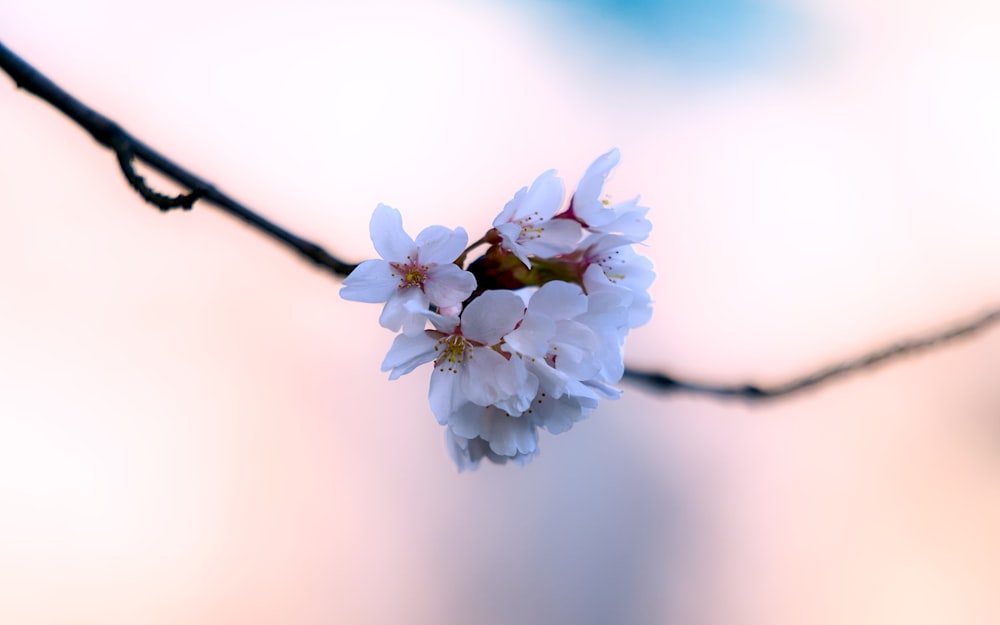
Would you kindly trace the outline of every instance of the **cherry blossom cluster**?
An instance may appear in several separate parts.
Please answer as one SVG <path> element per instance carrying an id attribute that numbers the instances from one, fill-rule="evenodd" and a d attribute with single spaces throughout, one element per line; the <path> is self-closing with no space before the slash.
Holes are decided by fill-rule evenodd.
<path id="1" fill-rule="evenodd" d="M 413 239 L 404 231 L 399 211 L 380 203 L 370 221 L 370 235 L 380 258 L 364 261 L 344 281 L 340 296 L 349 300 L 384 304 L 379 325 L 398 333 L 381 366 L 393 380 L 431 362 L 429 405 L 438 422 L 446 427 L 447 447 L 460 470 L 476 468 L 484 457 L 500 465 L 510 460 L 523 465 L 536 454 L 540 427 L 554 434 L 565 432 L 596 407 L 601 398 L 617 399 L 621 391 L 613 386 L 623 376 L 623 341 L 629 330 L 649 321 L 652 304 L 647 290 L 654 278 L 652 263 L 633 248 L 649 234 L 651 225 L 638 198 L 613 204 L 603 197 L 604 182 L 621 157 L 617 148 L 598 158 L 586 171 L 564 209 L 564 184 L 551 169 L 513 195 L 483 237 L 469 245 L 465 229 L 430 225 Z M 484 245 L 487 251 L 465 267 L 470 251 Z"/>

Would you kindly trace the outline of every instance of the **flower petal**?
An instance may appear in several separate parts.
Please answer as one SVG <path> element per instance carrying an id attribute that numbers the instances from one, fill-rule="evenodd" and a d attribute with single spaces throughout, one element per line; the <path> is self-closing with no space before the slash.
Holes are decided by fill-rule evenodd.
<path id="1" fill-rule="evenodd" d="M 549 257 L 572 251 L 581 237 L 582 228 L 576 220 L 559 218 L 545 221 L 532 236 L 521 236 L 518 241 L 528 253 L 538 256 Z"/>
<path id="2" fill-rule="evenodd" d="M 391 370 L 390 381 L 410 372 L 418 366 L 433 360 L 437 354 L 434 349 L 437 342 L 436 338 L 425 333 L 410 336 L 403 334 L 397 336 L 382 363 L 381 368 L 382 372 Z"/>
<path id="3" fill-rule="evenodd" d="M 539 359 L 544 359 L 549 349 L 549 340 L 554 336 L 556 328 L 555 321 L 546 315 L 534 312 L 530 307 L 521 324 L 516 329 L 505 335 L 504 340 L 504 349 L 508 352 L 514 352 Z"/>
<path id="4" fill-rule="evenodd" d="M 587 297 L 579 285 L 561 281 L 551 281 L 541 286 L 531 297 L 528 307 L 529 311 L 545 315 L 555 320 L 570 319 L 587 311 L 588 304 Z"/>
<path id="5" fill-rule="evenodd" d="M 500 214 L 494 220 L 492 226 L 499 227 L 504 224 L 509 223 L 515 219 L 515 215 L 523 200 L 524 195 L 528 192 L 528 187 L 524 187 L 517 191 L 512 199 L 506 203 Z"/>
<path id="6" fill-rule="evenodd" d="M 341 297 L 348 300 L 372 303 L 385 302 L 397 291 L 399 284 L 399 277 L 395 275 L 389 263 L 381 259 L 371 259 L 361 263 L 344 279 L 342 287 L 339 292 Z"/>
<path id="7" fill-rule="evenodd" d="M 493 403 L 496 407 L 513 416 L 518 416 L 531 407 L 531 401 L 537 392 L 539 384 L 538 378 L 528 370 L 523 360 L 519 358 L 513 357 L 506 361 L 506 365 L 497 373 L 495 384 L 501 396 Z"/>
<path id="8" fill-rule="evenodd" d="M 451 415 L 457 408 L 469 400 L 458 395 L 458 376 L 456 372 L 447 368 L 435 367 L 431 374 L 428 398 L 433 413 L 439 423 L 443 425 L 448 423 Z"/>
<path id="9" fill-rule="evenodd" d="M 540 174 L 532 184 L 529 190 L 522 196 L 515 212 L 515 219 L 530 220 L 530 223 L 550 220 L 561 206 L 564 194 L 564 185 L 562 179 L 556 175 L 556 171 L 552 169 Z"/>
<path id="10" fill-rule="evenodd" d="M 605 181 L 610 171 L 616 166 L 620 159 L 620 153 L 616 147 L 607 153 L 597 158 L 588 168 L 578 184 L 572 200 L 574 215 L 589 226 L 598 226 L 610 220 L 613 214 L 605 208 L 600 199 Z"/>
<path id="11" fill-rule="evenodd" d="M 482 438 L 488 441 L 493 452 L 503 456 L 514 456 L 518 454 L 529 454 L 536 451 L 538 434 L 535 426 L 529 419 L 522 417 L 512 417 L 495 408 L 487 412 L 482 420 Z"/>
<path id="12" fill-rule="evenodd" d="M 547 397 L 539 397 L 533 404 L 533 421 L 553 434 L 559 434 L 569 430 L 573 424 L 583 418 L 589 410 L 581 405 L 580 398 L 567 394 L 559 398 Z"/>
<path id="13" fill-rule="evenodd" d="M 644 217 L 650 208 L 638 205 L 639 197 L 616 204 L 609 209 L 614 218 L 601 227 L 599 231 L 607 233 L 619 233 L 632 242 L 640 242 L 647 238 L 652 228 L 651 222 Z"/>
<path id="14" fill-rule="evenodd" d="M 442 226 L 430 226 L 419 233 L 416 239 L 416 244 L 419 249 L 419 262 L 426 265 L 435 264 L 453 263 L 467 246 L 468 236 L 465 230 L 461 227 L 452 230 Z"/>
<path id="15" fill-rule="evenodd" d="M 462 399 L 455 404 L 467 401 L 483 406 L 487 406 L 505 398 L 509 393 L 508 389 L 512 384 L 517 372 L 512 370 L 512 364 L 503 356 L 489 348 L 475 348 L 462 366 L 457 377 L 459 386 L 456 394 Z"/>
<path id="16" fill-rule="evenodd" d="M 460 472 L 477 469 L 484 454 L 480 453 L 473 456 L 472 452 L 473 448 L 470 444 L 470 440 L 458 436 L 453 433 L 450 428 L 445 428 L 446 440 L 446 447 L 452 459 Z"/>
<path id="17" fill-rule="evenodd" d="M 587 379 L 593 377 L 600 371 L 600 365 L 595 356 L 600 345 L 600 340 L 592 328 L 580 322 L 572 320 L 559 320 L 557 324 L 557 331 L 551 342 L 554 358 L 554 366 L 561 371 L 576 379 Z"/>
<path id="18" fill-rule="evenodd" d="M 379 324 L 383 327 L 393 331 L 398 331 L 402 328 L 406 334 L 412 334 L 423 329 L 427 319 L 426 314 L 429 304 L 425 294 L 418 288 L 406 288 L 398 291 L 387 301 L 379 318 Z"/>
<path id="19" fill-rule="evenodd" d="M 467 403 L 453 411 L 449 417 L 448 424 L 450 429 L 459 436 L 466 439 L 472 439 L 480 436 L 481 430 L 481 422 L 484 415 L 488 408 L 471 403 Z"/>
<path id="20" fill-rule="evenodd" d="M 396 209 L 380 203 L 374 211 L 370 223 L 370 235 L 376 250 L 385 260 L 392 262 L 404 262 L 408 256 L 416 258 L 417 247 L 411 237 L 403 230 L 401 214 Z"/>
<path id="21" fill-rule="evenodd" d="M 453 264 L 432 265 L 428 270 L 427 278 L 424 284 L 424 292 L 431 303 L 440 308 L 447 308 L 461 303 L 470 296 L 477 286 L 476 280 L 473 274 L 460 268 Z"/>
<path id="22" fill-rule="evenodd" d="M 468 304 L 462 314 L 461 328 L 464 336 L 483 345 L 495 345 L 522 320 L 525 310 L 523 300 L 516 294 L 508 290 L 494 290 L 485 292 Z"/>
<path id="23" fill-rule="evenodd" d="M 527 250 L 519 244 L 519 239 L 521 232 L 521 227 L 514 223 L 504 223 L 495 227 L 497 231 L 500 235 L 502 243 L 502 248 L 511 252 L 530 269 L 532 264 L 529 259 Z"/>

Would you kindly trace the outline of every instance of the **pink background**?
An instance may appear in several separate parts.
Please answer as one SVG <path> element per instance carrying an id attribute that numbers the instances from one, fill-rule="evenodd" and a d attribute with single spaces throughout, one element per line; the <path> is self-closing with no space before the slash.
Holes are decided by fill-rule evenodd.
<path id="1" fill-rule="evenodd" d="M 339 300 L 337 282 L 211 207 L 163 215 L 142 203 L 120 178 L 112 156 L 45 104 L 0 81 L 0 620 L 13 624 L 648 623 L 763 624 L 1000 623 L 1000 331 L 760 407 L 696 397 L 659 397 L 632 386 L 566 435 L 542 437 L 542 454 L 531 464 L 456 475 L 426 401 L 427 370 L 390 383 L 378 368 L 393 336 L 376 325 L 378 307 Z M 808 0 L 781 4 L 802 29 L 750 63 L 699 68 L 633 44 L 619 25 L 576 21 L 557 6 L 445 0 L 355 3 L 186 0 L 163 2 L 13 0 L 0 7 L 0 40 L 84 101 L 261 212 L 350 260 L 372 256 L 366 223 L 377 201 L 399 207 L 411 233 L 435 222 L 480 234 L 516 189 L 555 166 L 571 187 L 593 157 L 617 145 L 624 158 L 607 189 L 614 199 L 641 193 L 655 225 L 646 251 L 658 265 L 653 322 L 629 337 L 627 361 L 707 380 L 773 382 L 1000 305 L 1000 162 L 999 11 L 990 4 Z"/>

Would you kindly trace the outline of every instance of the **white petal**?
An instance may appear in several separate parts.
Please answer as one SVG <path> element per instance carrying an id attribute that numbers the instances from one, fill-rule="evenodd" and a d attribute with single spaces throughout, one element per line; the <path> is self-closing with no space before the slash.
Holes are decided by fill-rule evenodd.
<path id="1" fill-rule="evenodd" d="M 595 356 L 600 345 L 600 340 L 591 328 L 580 322 L 569 320 L 562 320 L 557 323 L 557 334 L 551 341 L 555 367 L 576 379 L 585 379 L 595 376 L 600 371 L 600 366 Z"/>
<path id="2" fill-rule="evenodd" d="M 508 456 L 495 453 L 490 447 L 488 442 L 479 437 L 467 440 L 449 431 L 447 439 L 448 449 L 460 471 L 477 468 L 484 457 L 493 463 L 502 465 L 510 461 L 522 466 L 531 461 L 538 453 L 537 448 L 529 453 L 518 453 Z"/>
<path id="3" fill-rule="evenodd" d="M 466 403 L 451 413 L 448 422 L 449 427 L 454 433 L 463 438 L 468 439 L 472 439 L 480 436 L 482 419 L 488 409 L 485 407 L 470 403 Z"/>
<path id="4" fill-rule="evenodd" d="M 538 391 L 538 378 L 527 369 L 524 359 L 514 357 L 507 361 L 507 366 L 503 372 L 505 376 L 497 376 L 497 384 L 505 398 L 496 401 L 496 406 L 516 416 L 531 407 L 531 399 Z"/>
<path id="5" fill-rule="evenodd" d="M 607 152 L 599 156 L 587 169 L 580 181 L 581 186 L 586 180 L 587 184 L 585 190 L 592 193 L 595 197 L 600 194 L 600 185 L 603 185 L 605 180 L 621 159 L 622 155 L 618 148 L 612 148 Z"/>
<path id="6" fill-rule="evenodd" d="M 416 238 L 416 244 L 419 249 L 419 262 L 426 265 L 452 263 L 456 260 L 465 248 L 469 237 L 463 228 L 449 229 L 442 226 L 430 226 L 422 231 Z"/>
<path id="7" fill-rule="evenodd" d="M 453 264 L 442 264 L 430 267 L 424 285 L 424 291 L 431 303 L 440 308 L 447 308 L 461 303 L 472 294 L 476 287 L 476 280 L 473 274 L 460 268 Z"/>
<path id="8" fill-rule="evenodd" d="M 602 381 L 596 380 L 587 380 L 585 384 L 610 399 L 618 399 L 621 395 L 621 390 L 614 387 Z"/>
<path id="9" fill-rule="evenodd" d="M 646 290 L 655 277 L 651 261 L 647 258 L 636 254 L 630 246 L 613 249 L 605 258 L 602 266 L 595 264 L 590 265 L 584 273 L 583 284 L 589 295 L 611 292 L 617 293 L 622 301 L 622 305 L 628 312 L 628 327 L 637 327 L 647 322 L 651 318 L 650 297 Z"/>
<path id="10" fill-rule="evenodd" d="M 578 222 L 574 220 L 561 218 L 548 220 L 540 226 L 541 232 L 535 237 L 519 237 L 519 243 L 530 253 L 537 256 L 548 257 L 572 251 L 581 238 L 582 228 Z"/>
<path id="11" fill-rule="evenodd" d="M 616 166 L 620 159 L 620 153 L 616 147 L 594 161 L 586 171 L 578 184 L 573 199 L 573 213 L 590 226 L 596 225 L 610 219 L 611 213 L 605 214 L 605 208 L 600 201 L 600 196 L 603 190 L 603 186 L 610 171 Z"/>
<path id="12" fill-rule="evenodd" d="M 581 407 L 586 412 L 591 410 L 597 407 L 599 403 L 599 397 L 592 387 L 587 383 L 581 382 L 577 380 L 571 380 L 567 386 L 567 395 L 571 396 Z M 621 392 L 611 387 L 613 391 L 618 391 L 618 395 L 613 398 L 617 399 Z"/>
<path id="13" fill-rule="evenodd" d="M 452 413 L 455 409 L 469 400 L 459 395 L 458 386 L 458 374 L 446 367 L 435 367 L 431 375 L 428 398 L 433 413 L 440 424 L 447 424 Z"/>
<path id="14" fill-rule="evenodd" d="M 611 251 L 615 249 L 629 246 L 634 242 L 627 238 L 618 234 L 610 234 L 599 232 L 591 235 L 582 242 L 580 247 L 585 250 L 586 257 L 593 260 L 606 255 Z"/>
<path id="15" fill-rule="evenodd" d="M 637 328 L 649 322 L 652 316 L 651 299 L 647 296 L 643 299 L 637 299 L 633 302 L 633 306 L 629 308 L 628 321 L 629 328 Z"/>
<path id="16" fill-rule="evenodd" d="M 395 293 L 400 283 L 400 277 L 396 275 L 388 262 L 380 259 L 373 259 L 362 262 L 344 279 L 340 293 L 341 297 L 348 300 L 372 303 L 385 302 Z"/>
<path id="17" fill-rule="evenodd" d="M 555 334 L 556 328 L 555 321 L 545 315 L 536 313 L 530 307 L 519 327 L 504 336 L 505 346 L 505 351 L 518 353 L 538 359 L 543 359 L 549 350 L 549 341 Z"/>
<path id="18" fill-rule="evenodd" d="M 511 200 L 507 202 L 499 215 L 494 220 L 492 225 L 498 228 L 502 225 L 513 221 L 518 210 L 528 190 L 528 187 L 524 187 L 517 191 Z"/>
<path id="19" fill-rule="evenodd" d="M 422 299 L 420 300 L 409 300 L 404 303 L 403 307 L 406 313 L 402 319 L 400 330 L 403 334 L 410 335 L 414 335 L 422 333 L 426 329 L 427 319 L 426 301 Z"/>
<path id="20" fill-rule="evenodd" d="M 373 213 L 370 223 L 370 236 L 376 249 L 383 259 L 392 262 L 404 262 L 408 256 L 416 257 L 417 248 L 415 242 L 403 231 L 401 215 L 398 210 L 383 204 L 379 204 Z"/>
<path id="21" fill-rule="evenodd" d="M 564 185 L 561 179 L 557 176 L 555 170 L 549 170 L 539 175 L 525 195 L 523 196 L 515 214 L 515 219 L 522 220 L 531 220 L 527 223 L 534 223 L 547 221 L 551 219 L 561 206 L 564 194 Z"/>
<path id="22" fill-rule="evenodd" d="M 625 289 L 616 289 L 612 290 L 603 290 L 587 294 L 588 306 L 587 316 L 608 315 L 622 315 L 622 312 L 630 300 L 631 296 Z M 623 317 L 618 325 L 623 325 L 625 322 Z M 595 268 L 597 273 L 601 273 L 599 268 Z M 590 324 L 599 332 L 597 327 Z"/>
<path id="23" fill-rule="evenodd" d="M 399 334 L 395 339 L 381 366 L 382 372 L 391 370 L 390 379 L 395 379 L 410 372 L 419 365 L 433 361 L 437 353 L 434 349 L 437 342 L 437 338 L 424 333 L 411 336 Z"/>
<path id="24" fill-rule="evenodd" d="M 470 452 L 470 441 L 461 437 L 456 436 L 449 428 L 445 428 L 446 440 L 446 447 L 459 472 L 477 469 L 481 461 L 482 455 L 473 458 Z"/>
<path id="25" fill-rule="evenodd" d="M 557 398 L 539 395 L 533 405 L 532 418 L 539 426 L 544 427 L 551 433 L 558 434 L 569 430 L 573 424 L 583 418 L 598 405 L 598 397 L 589 387 L 578 381 L 572 380 L 567 388 L 567 392 L 561 397 Z"/>
<path id="26" fill-rule="evenodd" d="M 506 250 L 512 253 L 530 269 L 531 265 L 526 248 L 522 247 L 518 240 L 521 233 L 521 228 L 517 224 L 511 223 L 498 225 L 496 228 L 501 238 L 501 247 Z"/>
<path id="27" fill-rule="evenodd" d="M 525 309 L 522 299 L 510 290 L 492 290 L 483 293 L 468 304 L 461 316 L 461 326 L 463 335 L 472 340 L 487 345 L 493 345 L 499 342 L 503 336 L 511 331 L 523 317 Z"/>
<path id="28" fill-rule="evenodd" d="M 613 219 L 599 228 L 599 231 L 607 233 L 619 233 L 635 243 L 646 239 L 652 227 L 651 222 L 644 217 L 650 208 L 638 205 L 638 198 L 614 205 L 610 209 Z"/>
<path id="29" fill-rule="evenodd" d="M 587 297 L 580 286 L 562 281 L 551 281 L 541 286 L 531 297 L 528 307 L 529 311 L 546 315 L 553 319 L 570 319 L 586 312 L 588 304 Z"/>
<path id="30" fill-rule="evenodd" d="M 427 312 L 427 316 L 435 328 L 442 333 L 447 335 L 454 334 L 460 322 L 460 318 L 457 316 L 445 315 Z"/>
<path id="31" fill-rule="evenodd" d="M 418 330 L 422 330 L 427 318 L 421 314 L 427 310 L 429 303 L 423 292 L 418 288 L 411 287 L 405 289 L 397 290 L 387 301 L 379 318 L 379 324 L 383 327 L 393 331 L 397 331 L 406 326 L 411 335 L 415 326 Z"/>
<path id="32" fill-rule="evenodd" d="M 524 466 L 533 460 L 534 457 L 538 455 L 539 451 L 537 448 L 534 452 L 525 454 L 518 454 L 510 458 L 511 461 L 519 466 Z"/>
<path id="33" fill-rule="evenodd" d="M 498 353 L 488 348 L 477 348 L 472 350 L 471 356 L 462 365 L 458 378 L 459 390 L 457 394 L 465 400 L 481 406 L 486 406 L 492 404 L 505 396 L 506 392 L 505 387 L 512 375 L 509 361 Z"/>
<path id="34" fill-rule="evenodd" d="M 569 430 L 573 424 L 583 418 L 585 412 L 576 399 L 565 394 L 562 398 L 540 397 L 533 405 L 532 417 L 535 422 L 553 434 L 559 434 Z"/>
<path id="35" fill-rule="evenodd" d="M 624 366 L 621 349 L 608 346 L 604 352 L 605 356 L 601 360 L 602 364 L 601 377 L 600 382 L 606 382 L 610 384 L 616 383 L 621 380 L 624 374 Z M 610 397 L 609 392 L 602 391 L 605 395 Z M 613 389 L 619 396 L 621 392 Z"/>
<path id="36" fill-rule="evenodd" d="M 542 360 L 537 360 L 530 365 L 531 370 L 539 381 L 537 392 L 543 392 L 548 396 L 556 398 L 561 397 L 566 391 L 566 389 L 571 380 L 568 375 L 553 368 L 549 364 Z"/>
<path id="37" fill-rule="evenodd" d="M 622 265 L 618 269 L 624 277 L 624 284 L 634 292 L 647 289 L 651 285 L 655 278 L 655 272 L 653 268 L 652 262 L 649 258 L 632 253 L 624 258 Z M 620 250 L 624 253 L 625 249 Z"/>
<path id="38" fill-rule="evenodd" d="M 531 401 L 537 392 L 539 384 L 538 378 L 528 370 L 522 359 L 513 356 L 503 368 L 496 372 L 496 385 L 499 390 L 500 398 L 495 401 L 494 405 L 513 416 L 518 416 L 531 407 Z"/>
<path id="39" fill-rule="evenodd" d="M 610 281 L 601 267 L 596 264 L 592 264 L 585 271 L 583 277 L 583 284 L 589 298 L 595 294 L 608 292 L 615 293 L 621 302 L 621 305 L 626 307 L 630 305 L 633 298 L 631 291 L 623 286 L 614 284 Z"/>
<path id="40" fill-rule="evenodd" d="M 520 417 L 511 417 L 498 410 L 490 410 L 482 421 L 482 438 L 488 441 L 493 452 L 503 456 L 514 456 L 518 454 L 531 454 L 537 450 L 537 430 L 532 422 L 528 419 Z"/>

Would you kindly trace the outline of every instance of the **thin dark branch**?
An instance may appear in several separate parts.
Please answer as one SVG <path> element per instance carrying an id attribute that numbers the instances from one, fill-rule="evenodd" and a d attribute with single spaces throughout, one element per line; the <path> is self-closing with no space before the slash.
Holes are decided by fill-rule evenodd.
<path id="1" fill-rule="evenodd" d="M 957 339 L 967 337 L 984 330 L 1000 320 L 1000 307 L 968 321 L 950 327 L 946 329 L 917 338 L 902 340 L 877 350 L 843 362 L 825 367 L 807 375 L 771 386 L 762 386 L 754 384 L 720 385 L 689 381 L 661 373 L 628 369 L 624 378 L 664 393 L 680 392 L 746 400 L 762 400 L 782 397 L 803 391 L 858 371 L 866 370 L 888 361 L 943 345 Z"/>
<path id="2" fill-rule="evenodd" d="M 162 194 L 149 187 L 144 178 L 135 171 L 132 163 L 134 156 L 129 145 L 120 145 L 114 147 L 121 171 L 130 185 L 142 198 L 162 211 L 166 211 L 175 208 L 191 209 L 195 201 L 203 196 L 203 190 L 197 187 L 188 193 L 178 195 L 173 197 Z"/>
<path id="3" fill-rule="evenodd" d="M 189 208 L 195 201 L 203 200 L 236 217 L 294 250 L 314 263 L 340 276 L 347 276 L 356 265 L 338 259 L 316 244 L 297 236 L 258 214 L 219 190 L 213 185 L 180 166 L 128 133 L 116 123 L 85 105 L 58 86 L 0 43 L 0 66 L 14 81 L 16 85 L 46 101 L 82 127 L 99 143 L 115 152 L 120 166 L 130 185 L 147 201 L 164 210 L 174 207 Z M 177 197 L 162 195 L 149 188 L 141 177 L 136 174 L 132 166 L 133 159 L 139 160 L 190 191 Z"/>
<path id="4" fill-rule="evenodd" d="M 205 201 L 238 218 L 289 247 L 319 266 L 338 276 L 346 276 L 357 266 L 334 257 L 317 244 L 297 236 L 261 216 L 217 189 L 211 184 L 178 165 L 128 133 L 113 121 L 88 107 L 58 86 L 0 43 L 0 66 L 14 81 L 17 86 L 45 100 L 90 133 L 95 140 L 115 153 L 120 167 L 129 184 L 148 202 L 165 211 L 177 207 L 190 209 L 196 201 Z M 826 367 L 806 376 L 773 386 L 760 386 L 752 384 L 729 386 L 688 381 L 663 373 L 626 369 L 624 378 L 660 392 L 682 392 L 747 400 L 758 400 L 781 397 L 814 387 L 839 377 L 873 367 L 886 361 L 932 348 L 962 337 L 969 336 L 1000 320 L 1000 309 L 996 309 L 971 321 L 924 337 L 897 342 L 887 347 L 839 364 Z M 155 192 L 134 169 L 133 160 L 138 160 L 191 191 L 174 197 Z"/>

